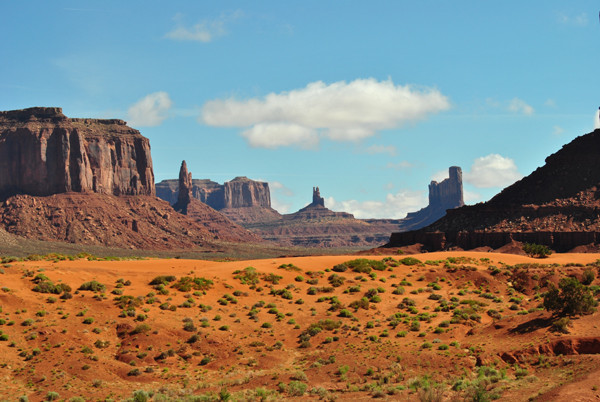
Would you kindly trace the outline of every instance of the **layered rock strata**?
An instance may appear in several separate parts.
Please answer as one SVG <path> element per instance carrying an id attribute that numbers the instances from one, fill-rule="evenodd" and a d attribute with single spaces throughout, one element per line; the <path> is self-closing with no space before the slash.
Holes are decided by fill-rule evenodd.
<path id="1" fill-rule="evenodd" d="M 155 195 L 154 179 L 149 141 L 136 130 L 127 126 L 124 121 L 115 119 L 89 119 L 69 118 L 64 115 L 61 108 L 49 107 L 36 107 L 27 109 L 0 112 L 0 198 L 6 198 L 15 194 L 24 194 L 44 196 L 68 192 L 90 192 L 117 195 Z"/>

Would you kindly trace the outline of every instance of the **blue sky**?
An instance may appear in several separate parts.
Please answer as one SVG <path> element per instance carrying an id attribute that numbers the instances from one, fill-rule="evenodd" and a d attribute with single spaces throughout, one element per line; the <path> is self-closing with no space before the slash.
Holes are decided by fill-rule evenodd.
<path id="1" fill-rule="evenodd" d="M 462 166 L 466 203 L 485 201 L 506 186 L 544 164 L 544 158 L 578 136 L 592 131 L 600 97 L 600 29 L 597 1 L 378 1 L 108 1 L 5 1 L 0 2 L 0 111 L 36 106 L 60 106 L 69 117 L 121 118 L 150 138 L 156 179 L 176 178 L 181 161 L 185 159 L 194 178 L 208 178 L 221 183 L 241 175 L 270 182 L 274 207 L 281 212 L 293 212 L 311 201 L 312 186 L 319 186 L 329 208 L 355 213 L 357 217 L 398 218 L 427 205 L 427 186 L 431 179 L 443 179 L 449 165 Z"/>

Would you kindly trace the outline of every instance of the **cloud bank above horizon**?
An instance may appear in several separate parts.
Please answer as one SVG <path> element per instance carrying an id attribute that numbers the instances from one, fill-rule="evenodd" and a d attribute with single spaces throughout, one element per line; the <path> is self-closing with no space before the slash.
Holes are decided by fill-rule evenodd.
<path id="1" fill-rule="evenodd" d="M 233 98 L 212 100 L 204 104 L 199 121 L 210 126 L 243 128 L 242 135 L 251 147 L 273 149 L 286 146 L 293 146 L 306 149 L 316 148 L 322 138 L 327 138 L 334 141 L 358 141 L 373 136 L 379 130 L 397 128 L 408 122 L 415 122 L 426 118 L 430 115 L 447 110 L 451 107 L 448 98 L 437 89 L 395 85 L 391 80 L 379 81 L 372 78 L 355 80 L 350 82 L 340 81 L 330 84 L 319 81 L 310 83 L 304 88 L 278 93 L 271 93 L 262 98 L 239 100 Z"/>

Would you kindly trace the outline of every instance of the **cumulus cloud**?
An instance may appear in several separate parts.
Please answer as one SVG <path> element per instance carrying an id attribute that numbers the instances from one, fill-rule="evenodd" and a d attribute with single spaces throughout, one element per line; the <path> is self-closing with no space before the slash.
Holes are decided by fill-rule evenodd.
<path id="1" fill-rule="evenodd" d="M 146 126 L 156 126 L 161 124 L 167 117 L 168 112 L 172 105 L 172 102 L 169 96 L 166 92 L 156 92 L 146 96 L 138 101 L 128 109 L 128 123 L 133 126 L 139 127 Z"/>
<path id="2" fill-rule="evenodd" d="M 597 110 L 594 116 L 594 129 L 596 129 L 600 128 L 600 110 Z"/>
<path id="3" fill-rule="evenodd" d="M 373 155 L 374 154 L 387 154 L 391 156 L 395 156 L 397 152 L 397 150 L 395 146 L 391 145 L 386 146 L 382 145 L 372 145 L 368 147 L 367 147 L 365 151 L 369 154 Z"/>
<path id="4" fill-rule="evenodd" d="M 318 143 L 318 136 L 317 131 L 297 124 L 289 123 L 271 123 L 269 124 L 257 124 L 242 132 L 242 136 L 246 139 L 251 146 L 257 148 L 265 148 L 274 149 L 283 146 L 296 145 L 305 149 L 315 148 Z"/>
<path id="5" fill-rule="evenodd" d="M 227 32 L 225 25 L 230 22 L 242 16 L 243 12 L 239 11 L 229 14 L 224 14 L 217 18 L 213 19 L 205 19 L 191 26 L 187 26 L 184 22 L 184 15 L 179 13 L 173 19 L 176 25 L 173 30 L 172 30 L 165 35 L 165 38 L 182 41 L 194 41 L 206 43 L 210 42 L 216 38 L 225 35 Z"/>
<path id="6" fill-rule="evenodd" d="M 526 115 L 532 115 L 534 112 L 534 108 L 526 103 L 526 102 L 518 98 L 515 98 L 510 101 L 508 108 L 508 110 L 514 113 L 518 113 Z"/>
<path id="7" fill-rule="evenodd" d="M 471 167 L 470 171 L 462 175 L 466 182 L 478 188 L 505 187 L 522 178 L 522 175 L 518 172 L 516 164 L 512 159 L 496 154 L 490 154 L 476 159 Z"/>
<path id="8" fill-rule="evenodd" d="M 394 194 L 388 193 L 384 201 L 359 201 L 355 200 L 337 201 L 332 197 L 325 198 L 325 206 L 332 210 L 341 211 L 352 213 L 355 217 L 360 219 L 373 218 L 392 218 L 397 219 L 404 218 L 408 212 L 414 212 L 426 206 L 428 202 L 421 191 L 408 191 L 404 190 Z"/>
<path id="9" fill-rule="evenodd" d="M 269 186 L 271 193 L 271 207 L 280 213 L 285 214 L 290 212 L 292 205 L 291 201 L 287 202 L 283 199 L 295 196 L 294 195 L 294 191 L 289 188 L 280 182 L 276 181 L 268 181 Z M 258 179 L 258 181 L 267 181 L 267 180 Z"/>
<path id="10" fill-rule="evenodd" d="M 588 17 L 586 13 L 581 13 L 577 15 L 569 15 L 565 13 L 558 13 L 558 20 L 561 24 L 578 26 L 582 27 L 587 26 L 588 22 Z"/>
<path id="11" fill-rule="evenodd" d="M 396 162 L 397 163 L 391 162 L 389 163 L 385 166 L 389 169 L 401 170 L 405 169 L 409 169 L 415 166 L 410 162 L 405 160 L 404 161 Z"/>
<path id="12" fill-rule="evenodd" d="M 203 107 L 200 121 L 211 126 L 247 128 L 242 133 L 253 147 L 276 148 L 283 146 L 300 146 L 306 148 L 314 147 L 321 137 L 326 137 L 335 141 L 358 141 L 372 136 L 379 130 L 401 127 L 404 123 L 417 121 L 449 108 L 450 104 L 446 96 L 434 88 L 417 89 L 411 86 L 395 85 L 391 80 L 381 81 L 370 78 L 356 80 L 349 82 L 342 81 L 329 84 L 319 81 L 308 84 L 305 88 L 279 93 L 271 93 L 262 98 L 254 98 L 246 100 L 229 99 L 208 101 Z"/>

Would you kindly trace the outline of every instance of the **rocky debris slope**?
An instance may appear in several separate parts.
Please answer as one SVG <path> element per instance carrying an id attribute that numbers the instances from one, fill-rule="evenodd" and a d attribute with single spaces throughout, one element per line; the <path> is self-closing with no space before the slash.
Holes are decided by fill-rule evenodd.
<path id="1" fill-rule="evenodd" d="M 178 199 L 176 203 L 173 207 L 177 212 L 186 216 L 198 224 L 202 225 L 211 233 L 217 237 L 224 234 L 231 240 L 249 242 L 262 242 L 261 238 L 242 227 L 236 224 L 220 213 L 203 203 L 197 200 L 192 197 L 192 188 L 193 184 L 192 173 L 187 171 L 187 164 L 183 160 L 180 170 L 178 186 Z"/>
<path id="2" fill-rule="evenodd" d="M 43 196 L 67 192 L 91 192 L 116 195 L 155 195 L 155 189 L 149 140 L 121 120 L 83 119 L 69 118 L 64 115 L 61 108 L 51 107 L 36 107 L 27 109 L 0 112 L 0 198 L 6 198 L 15 194 L 26 194 Z"/>
<path id="3" fill-rule="evenodd" d="M 8 198 L 0 210 L 0 223 L 9 233 L 27 238 L 48 241 L 62 241 L 74 243 L 122 248 L 163 250 L 189 248 L 203 245 L 216 240 L 234 242 L 257 241 L 252 234 L 229 221 L 215 211 L 207 207 L 201 219 L 192 219 L 174 211 L 169 204 L 155 197 L 145 196 L 114 196 L 99 194 L 65 193 L 44 197 L 19 195 Z"/>
<path id="4" fill-rule="evenodd" d="M 597 247 L 600 241 L 600 169 L 597 162 L 600 157 L 600 129 L 579 137 L 546 159 L 545 165 L 537 169 L 531 174 L 503 190 L 488 202 L 450 210 L 445 217 L 418 231 L 392 234 L 388 245 L 393 247 L 417 243 L 422 243 L 427 250 L 439 250 L 454 247 L 468 249 L 486 246 L 496 248 L 513 241 L 545 244 L 558 251 L 568 251 L 581 246 Z"/>

